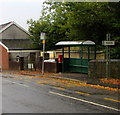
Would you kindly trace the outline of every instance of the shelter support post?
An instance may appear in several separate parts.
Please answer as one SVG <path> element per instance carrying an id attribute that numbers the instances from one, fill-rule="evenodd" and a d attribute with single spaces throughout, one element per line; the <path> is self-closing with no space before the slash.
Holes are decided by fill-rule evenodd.
<path id="1" fill-rule="evenodd" d="M 62 72 L 64 72 L 64 47 L 62 47 Z"/>
<path id="2" fill-rule="evenodd" d="M 90 58 L 90 49 L 88 45 L 88 61 Z"/>
<path id="3" fill-rule="evenodd" d="M 94 59 L 96 59 L 96 46 L 94 46 Z"/>
<path id="4" fill-rule="evenodd" d="M 83 57 L 83 47 L 81 45 L 81 60 Z"/>
<path id="5" fill-rule="evenodd" d="M 68 47 L 69 51 L 69 60 L 70 58 L 70 46 Z"/>

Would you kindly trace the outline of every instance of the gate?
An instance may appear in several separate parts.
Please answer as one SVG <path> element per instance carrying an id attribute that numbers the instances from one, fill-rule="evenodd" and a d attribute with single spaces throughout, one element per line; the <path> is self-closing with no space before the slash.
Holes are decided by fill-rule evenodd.
<path id="1" fill-rule="evenodd" d="M 19 57 L 20 65 L 20 70 L 24 70 L 24 57 Z"/>

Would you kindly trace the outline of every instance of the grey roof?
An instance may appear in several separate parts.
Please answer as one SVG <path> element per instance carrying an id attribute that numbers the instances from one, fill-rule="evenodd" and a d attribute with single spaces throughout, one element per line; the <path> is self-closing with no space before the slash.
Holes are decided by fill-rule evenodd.
<path id="1" fill-rule="evenodd" d="M 8 49 L 31 49 L 33 47 L 32 42 L 30 39 L 23 39 L 25 40 L 21 39 L 15 39 L 17 40 L 12 39 L 8 40 L 9 39 L 4 40 L 6 39 L 2 40 L 2 42 L 4 45 L 8 47 Z"/>
<path id="2" fill-rule="evenodd" d="M 15 50 L 20 49 L 32 49 L 33 47 L 32 41 L 30 39 L 26 38 L 15 38 L 17 39 L 11 38 L 7 38 L 3 39 L 3 37 L 1 42 L 9 49 L 17 49 Z M 14 22 L 10 22 L 0 25 L 0 33 L 7 29 L 8 28 L 12 25 L 14 24 L 15 25 L 19 28 L 24 32 L 28 34 L 29 35 L 30 35 L 29 32 L 28 32 L 23 28 Z"/>
<path id="3" fill-rule="evenodd" d="M 19 25 L 13 21 L 0 25 L 0 33 L 7 29 L 8 28 L 12 25 L 14 24 L 15 25 L 23 31 L 29 35 L 30 35 L 28 31 L 27 31 Z"/>
<path id="4" fill-rule="evenodd" d="M 0 25 L 0 30 L 1 30 L 11 23 L 12 22 L 10 22 Z"/>

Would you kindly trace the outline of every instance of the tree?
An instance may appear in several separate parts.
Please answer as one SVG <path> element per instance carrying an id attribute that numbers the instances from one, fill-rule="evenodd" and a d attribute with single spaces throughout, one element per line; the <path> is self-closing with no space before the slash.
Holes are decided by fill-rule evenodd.
<path id="1" fill-rule="evenodd" d="M 106 39 L 106 34 L 109 33 L 113 36 L 111 37 L 116 40 L 120 35 L 120 30 L 119 32 L 120 24 L 120 13 L 119 15 L 120 9 L 120 2 L 112 3 L 102 2 L 104 3 L 96 2 L 64 2 L 66 3 L 58 2 L 49 2 L 49 0 L 45 2 L 44 1 L 44 6 L 42 11 L 42 15 L 38 21 L 35 21 L 31 20 L 27 22 L 30 24 L 29 28 L 29 32 L 32 34 L 31 38 L 33 41 L 35 45 L 40 47 L 40 43 L 39 36 L 40 32 L 45 32 L 47 36 L 46 40 L 47 42 L 47 50 L 51 49 L 55 49 L 55 43 L 56 43 L 63 40 L 72 40 L 76 41 L 81 40 L 88 40 L 88 39 L 93 41 L 97 44 L 98 48 L 100 47 L 101 48 L 102 41 Z M 115 52 L 117 50 L 114 50 L 114 54 Z"/>

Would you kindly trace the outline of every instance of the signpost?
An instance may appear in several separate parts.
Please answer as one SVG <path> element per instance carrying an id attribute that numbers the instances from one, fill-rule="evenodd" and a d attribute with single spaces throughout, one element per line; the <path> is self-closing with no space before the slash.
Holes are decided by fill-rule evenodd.
<path id="1" fill-rule="evenodd" d="M 110 76 L 110 47 L 111 45 L 115 45 L 115 41 L 110 41 L 110 34 L 106 34 L 106 41 L 102 41 L 102 45 L 105 45 L 106 47 L 106 78 L 109 78 Z"/>
<path id="2" fill-rule="evenodd" d="M 42 74 L 44 74 L 44 58 L 45 54 L 44 56 L 45 52 L 45 33 L 41 32 L 40 40 L 41 38 L 43 45 L 43 55 L 42 68 Z"/>
<path id="3" fill-rule="evenodd" d="M 103 41 L 103 45 L 107 46 L 108 44 L 108 46 L 113 45 L 115 45 L 115 41 Z"/>

